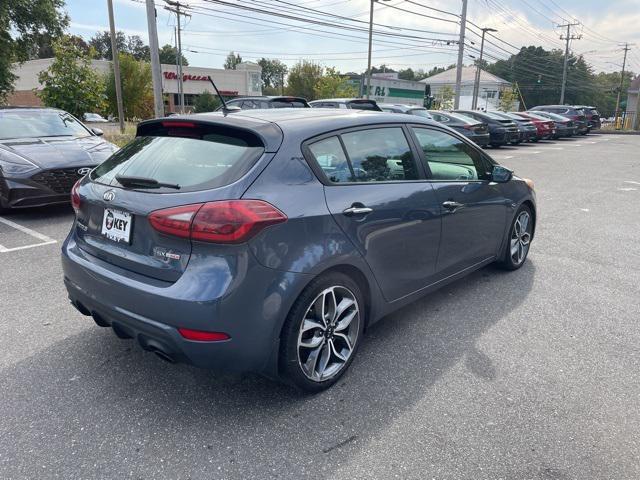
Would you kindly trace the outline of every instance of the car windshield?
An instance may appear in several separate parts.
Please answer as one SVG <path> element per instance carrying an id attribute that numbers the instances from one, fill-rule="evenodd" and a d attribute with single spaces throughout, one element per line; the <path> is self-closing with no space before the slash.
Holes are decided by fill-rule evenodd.
<path id="1" fill-rule="evenodd" d="M 45 110 L 41 111 L 33 110 L 0 110 L 0 139 L 5 139 L 64 136 L 85 137 L 92 135 L 89 131 L 72 116 L 66 112 L 50 111 Z"/>
<path id="2" fill-rule="evenodd" d="M 409 113 L 413 115 L 420 116 L 425 118 L 432 119 L 432 117 L 425 108 L 418 108 L 416 109 L 412 109 L 407 111 L 407 113 Z"/>

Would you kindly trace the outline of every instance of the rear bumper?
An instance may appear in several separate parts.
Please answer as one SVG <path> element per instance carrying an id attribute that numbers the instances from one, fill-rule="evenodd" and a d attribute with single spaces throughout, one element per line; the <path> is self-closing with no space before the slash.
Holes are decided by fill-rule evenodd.
<path id="1" fill-rule="evenodd" d="M 462 133 L 468 138 L 480 146 L 485 146 L 489 144 L 490 142 L 490 137 L 489 133 L 479 134 L 472 132 L 466 131 Z"/>
<path id="2" fill-rule="evenodd" d="M 163 284 L 106 263 L 78 248 L 72 233 L 62 247 L 62 262 L 65 286 L 72 304 L 83 314 L 92 315 L 99 325 L 112 327 L 117 336 L 136 339 L 142 348 L 160 353 L 174 361 L 225 372 L 260 372 L 272 375 L 277 375 L 277 355 L 280 330 L 293 301 L 309 280 L 308 275 L 277 271 L 261 266 L 248 251 L 240 275 L 229 282 L 212 286 L 217 280 L 210 276 L 206 263 L 195 259 L 177 282 Z M 179 334 L 178 327 L 198 330 L 225 333 L 231 337 L 225 341 L 203 342 L 186 340 Z"/>

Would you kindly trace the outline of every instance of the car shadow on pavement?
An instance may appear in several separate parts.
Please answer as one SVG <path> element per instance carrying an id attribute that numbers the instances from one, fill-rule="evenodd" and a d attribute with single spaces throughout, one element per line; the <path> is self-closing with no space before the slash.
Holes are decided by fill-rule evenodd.
<path id="1" fill-rule="evenodd" d="M 143 351 L 134 342 L 117 339 L 109 329 L 98 328 L 92 323 L 87 329 L 0 371 L 0 384 L 4 386 L 2 403 L 5 413 L 0 420 L 0 437 L 13 431 L 11 441 L 4 441 L 4 463 L 0 457 L 0 476 L 38 478 L 58 475 L 63 478 L 181 477 L 206 478 L 334 478 L 338 468 L 360 453 L 369 442 L 376 441 L 400 416 L 411 415 L 416 404 L 437 395 L 433 387 L 453 366 L 463 366 L 480 382 L 490 382 L 501 374 L 490 358 L 476 345 L 484 333 L 510 315 L 528 295 L 534 283 L 535 261 L 529 260 L 520 270 L 507 273 L 490 266 L 448 286 L 383 319 L 369 329 L 350 371 L 332 388 L 313 397 L 255 375 L 225 376 L 182 365 L 170 365 Z M 38 385 L 39 396 L 33 397 L 34 385 Z"/>

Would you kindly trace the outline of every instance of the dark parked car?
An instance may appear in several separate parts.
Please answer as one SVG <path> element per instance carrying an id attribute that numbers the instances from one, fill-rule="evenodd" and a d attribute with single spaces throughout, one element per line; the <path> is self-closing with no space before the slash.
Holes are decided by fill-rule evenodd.
<path id="1" fill-rule="evenodd" d="M 315 100 L 309 103 L 312 108 L 338 108 L 363 110 L 378 111 L 382 111 L 375 100 L 371 99 L 355 98 L 337 98 L 333 99 L 327 99 Z"/>
<path id="2" fill-rule="evenodd" d="M 556 129 L 555 124 L 552 120 L 538 115 L 534 112 L 509 112 L 511 113 L 525 119 L 530 121 L 536 126 L 537 130 L 537 138 L 540 140 L 544 140 L 553 138 L 556 133 Z"/>
<path id="3" fill-rule="evenodd" d="M 537 138 L 537 130 L 533 122 L 529 121 L 518 116 L 503 112 L 492 111 L 491 113 L 495 115 L 499 116 L 507 120 L 510 120 L 515 122 L 517 126 L 519 135 L 517 139 L 514 140 L 510 143 L 513 145 L 518 145 L 523 142 L 528 142 L 533 140 Z"/>
<path id="4" fill-rule="evenodd" d="M 96 128 L 89 129 L 70 114 L 61 110 L 46 108 L 17 108 L 5 107 L 0 109 L 0 210 L 23 207 L 29 207 L 69 202 L 69 194 L 75 182 L 117 150 L 117 147 L 101 138 L 102 131 Z"/>
<path id="5" fill-rule="evenodd" d="M 569 137 L 577 134 L 577 128 L 573 120 L 567 117 L 557 114 L 549 112 L 541 111 L 534 111 L 532 112 L 528 112 L 536 115 L 539 117 L 543 117 L 553 121 L 556 127 L 556 134 L 552 137 L 556 139 L 558 138 Z"/>
<path id="6" fill-rule="evenodd" d="M 493 261 L 510 270 L 523 266 L 535 231 L 536 205 L 532 182 L 513 175 L 463 136 L 428 119 L 385 113 L 306 109 L 271 109 L 226 115 L 214 113 L 144 121 L 138 127 L 136 138 L 79 182 L 71 192 L 76 218 L 62 249 L 64 281 L 73 306 L 102 326 L 110 326 L 119 337 L 136 339 L 142 347 L 168 360 L 227 371 L 253 371 L 285 380 L 305 390 L 316 391 L 332 385 L 351 364 L 366 328 L 390 312 Z"/>
<path id="7" fill-rule="evenodd" d="M 414 105 L 397 104 L 385 103 L 378 103 L 378 105 L 382 111 L 393 113 L 401 113 L 420 116 L 429 119 L 433 118 L 432 117 L 425 107 L 422 107 Z"/>
<path id="8" fill-rule="evenodd" d="M 487 124 L 461 114 L 433 110 L 429 112 L 434 120 L 451 128 L 464 135 L 478 145 L 483 146 L 489 145 L 490 137 Z"/>
<path id="9" fill-rule="evenodd" d="M 600 115 L 596 108 L 592 106 L 580 106 L 578 105 L 573 107 L 579 110 L 582 110 L 585 114 L 589 129 L 589 131 L 601 128 L 601 120 Z"/>
<path id="10" fill-rule="evenodd" d="M 588 121 L 584 111 L 571 106 L 563 105 L 545 105 L 541 106 L 537 106 L 530 109 L 529 111 L 542 111 L 549 112 L 561 115 L 570 119 L 575 123 L 579 134 L 586 135 L 589 131 Z"/>
<path id="11" fill-rule="evenodd" d="M 519 140 L 519 135 L 517 123 L 515 121 L 503 118 L 491 112 L 484 112 L 472 110 L 457 110 L 453 113 L 460 113 L 487 124 L 490 135 L 490 145 L 495 148 L 515 142 Z"/>
<path id="12" fill-rule="evenodd" d="M 282 96 L 255 96 L 253 97 L 239 97 L 226 101 L 227 107 L 236 107 L 245 110 L 260 109 L 283 108 L 309 108 L 310 106 L 305 98 L 300 97 Z M 221 110 L 223 106 L 221 106 L 216 110 Z"/>

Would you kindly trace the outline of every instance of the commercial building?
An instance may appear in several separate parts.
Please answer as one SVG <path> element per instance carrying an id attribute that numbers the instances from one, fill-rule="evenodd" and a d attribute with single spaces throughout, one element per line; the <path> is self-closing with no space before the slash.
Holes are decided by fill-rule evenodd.
<path id="1" fill-rule="evenodd" d="M 627 93 L 628 93 L 626 104 L 626 112 L 623 116 L 626 129 L 632 127 L 636 129 L 640 128 L 640 74 L 630 83 Z"/>
<path id="2" fill-rule="evenodd" d="M 372 75 L 370 85 L 370 98 L 379 103 L 396 103 L 423 106 L 425 101 L 425 85 L 417 81 L 400 80 L 397 73 L 377 73 Z M 366 96 L 367 79 L 365 75 L 349 75 L 349 83 L 354 86 L 362 97 Z"/>
<path id="3" fill-rule="evenodd" d="M 479 109 L 490 110 L 497 110 L 499 107 L 499 101 L 502 90 L 511 90 L 512 84 L 508 81 L 494 75 L 481 69 L 477 105 Z M 457 68 L 453 68 L 443 72 L 439 73 L 421 80 L 422 83 L 427 84 L 430 88 L 430 94 L 437 100 L 442 101 L 447 92 L 455 92 L 456 78 Z M 472 109 L 473 90 L 476 72 L 476 66 L 464 66 L 462 69 L 462 76 L 459 109 Z M 517 109 L 518 105 L 516 105 L 512 108 Z"/>
<path id="4" fill-rule="evenodd" d="M 245 62 L 237 65 L 236 70 L 217 69 L 188 66 L 183 67 L 183 83 L 186 109 L 190 110 L 197 96 L 207 91 L 215 93 L 208 79 L 208 75 L 214 80 L 222 95 L 230 97 L 262 94 L 261 81 L 261 67 L 255 63 Z M 40 106 L 41 102 L 36 92 L 42 88 L 38 80 L 38 74 L 50 67 L 54 58 L 28 61 L 14 66 L 13 73 L 18 77 L 15 84 L 15 92 L 8 97 L 8 105 L 31 106 Z M 167 112 L 175 112 L 179 103 L 179 96 L 177 67 L 173 65 L 162 64 L 162 88 L 165 100 L 165 108 Z M 111 68 L 111 62 L 106 60 L 92 60 L 91 64 L 96 73 L 103 75 L 108 74 Z"/>

